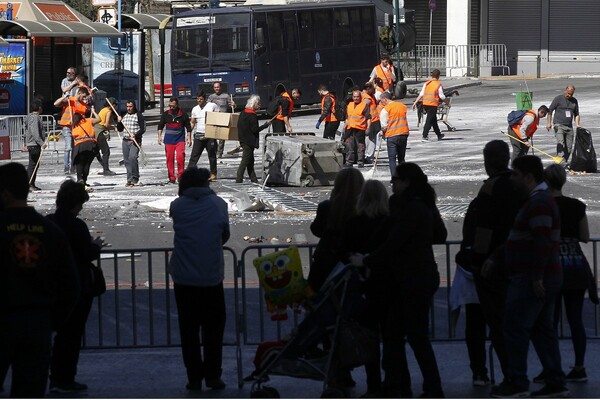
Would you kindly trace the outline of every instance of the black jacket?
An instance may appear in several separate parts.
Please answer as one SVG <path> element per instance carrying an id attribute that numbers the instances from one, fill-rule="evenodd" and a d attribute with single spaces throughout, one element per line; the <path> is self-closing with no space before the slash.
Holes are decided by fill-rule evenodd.
<path id="1" fill-rule="evenodd" d="M 256 113 L 245 110 L 240 113 L 237 126 L 238 130 L 238 139 L 241 144 L 245 144 L 250 146 L 256 149 L 259 147 L 259 132 L 268 127 L 268 122 L 259 127 L 258 120 Z"/>

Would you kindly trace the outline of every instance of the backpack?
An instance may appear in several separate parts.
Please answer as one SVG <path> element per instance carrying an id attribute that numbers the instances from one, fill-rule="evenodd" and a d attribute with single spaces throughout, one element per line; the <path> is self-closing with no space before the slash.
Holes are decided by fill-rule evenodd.
<path id="1" fill-rule="evenodd" d="M 571 170 L 575 171 L 592 173 L 593 172 L 597 172 L 597 162 L 596 153 L 592 141 L 592 136 L 589 130 L 582 128 L 577 128 L 574 147 L 570 163 Z"/>
<path id="2" fill-rule="evenodd" d="M 338 121 L 345 121 L 346 119 L 346 102 L 341 99 L 336 98 L 338 97 L 334 97 L 335 103 L 333 114 Z"/>
<path id="3" fill-rule="evenodd" d="M 518 124 L 529 110 L 518 110 L 514 111 L 511 111 L 507 116 L 507 121 L 509 126 L 512 127 Z"/>
<path id="4" fill-rule="evenodd" d="M 282 96 L 280 95 L 274 98 L 268 106 L 266 110 L 266 113 L 269 118 L 272 118 L 279 114 L 279 110 L 282 102 Z"/>

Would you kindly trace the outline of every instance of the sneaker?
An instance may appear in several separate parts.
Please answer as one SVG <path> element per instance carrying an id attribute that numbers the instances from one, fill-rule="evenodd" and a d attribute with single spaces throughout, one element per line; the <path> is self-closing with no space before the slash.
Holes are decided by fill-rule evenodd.
<path id="1" fill-rule="evenodd" d="M 72 393 L 83 392 L 87 391 L 88 387 L 86 384 L 79 383 L 75 381 L 64 384 L 52 382 L 50 384 L 49 391 L 52 393 Z"/>
<path id="2" fill-rule="evenodd" d="M 490 384 L 490 380 L 486 373 L 483 375 L 475 375 L 472 382 L 473 386 L 478 387 L 482 387 L 487 386 Z"/>
<path id="3" fill-rule="evenodd" d="M 227 154 L 232 155 L 234 155 L 235 154 L 243 151 L 243 148 L 240 146 L 238 146 L 238 147 L 234 149 L 227 152 Z"/>
<path id="4" fill-rule="evenodd" d="M 429 140 L 429 138 L 427 137 L 422 137 L 421 141 L 424 142 L 428 142 Z"/>
<path id="5" fill-rule="evenodd" d="M 131 182 L 128 181 L 125 186 L 128 187 L 134 187 L 135 185 Z"/>
<path id="6" fill-rule="evenodd" d="M 41 191 L 41 188 L 37 187 L 37 186 L 33 184 L 29 186 L 29 190 L 30 192 L 37 191 Z"/>
<path id="7" fill-rule="evenodd" d="M 223 389 L 227 386 L 226 385 L 220 378 L 210 379 L 206 378 L 205 381 L 206 386 L 214 390 L 219 390 Z"/>
<path id="8" fill-rule="evenodd" d="M 124 166 L 125 162 L 122 158 L 121 161 L 120 159 L 118 163 L 119 165 L 120 166 Z"/>
<path id="9" fill-rule="evenodd" d="M 522 398 L 529 397 L 530 392 L 526 389 L 516 386 L 509 382 L 505 380 L 499 385 L 492 387 L 491 393 L 491 397 L 496 398 Z"/>
<path id="10" fill-rule="evenodd" d="M 235 183 L 243 183 L 243 180 L 241 179 L 237 179 L 236 178 Z"/>
<path id="11" fill-rule="evenodd" d="M 438 137 L 438 141 L 442 140 L 445 136 L 446 135 L 442 133 L 442 135 L 441 133 Z"/>
<path id="12" fill-rule="evenodd" d="M 170 179 L 168 182 L 168 184 L 177 184 L 177 181 L 173 179 Z"/>
<path id="13" fill-rule="evenodd" d="M 213 174 L 211 173 L 208 179 L 211 182 L 213 182 L 217 180 L 217 178 L 216 174 Z"/>
<path id="14" fill-rule="evenodd" d="M 564 398 L 569 396 L 569 389 L 564 386 L 556 387 L 545 385 L 542 389 L 532 392 L 531 395 L 532 398 Z"/>
<path id="15" fill-rule="evenodd" d="M 116 175 L 116 173 L 109 169 L 105 170 L 101 173 L 101 175 L 108 176 L 112 176 Z"/>
<path id="16" fill-rule="evenodd" d="M 134 177 L 133 179 L 132 177 L 131 183 L 135 185 L 135 184 L 139 184 L 139 178 Z"/>
<path id="17" fill-rule="evenodd" d="M 65 175 L 69 175 L 71 172 L 71 171 L 70 167 L 65 167 L 64 169 L 64 173 Z"/>
<path id="18" fill-rule="evenodd" d="M 587 382 L 588 378 L 584 367 L 575 367 L 565 376 L 565 381 L 570 382 Z"/>
<path id="19" fill-rule="evenodd" d="M 344 166 L 344 168 L 352 168 L 353 166 L 353 164 L 351 163 L 345 163 Z"/>
<path id="20" fill-rule="evenodd" d="M 357 165 L 358 168 L 362 168 L 364 167 L 364 163 L 362 162 L 358 162 Z"/>
<path id="21" fill-rule="evenodd" d="M 543 384 L 546 382 L 545 373 L 543 370 L 542 372 L 532 379 L 533 382 L 539 384 Z"/>

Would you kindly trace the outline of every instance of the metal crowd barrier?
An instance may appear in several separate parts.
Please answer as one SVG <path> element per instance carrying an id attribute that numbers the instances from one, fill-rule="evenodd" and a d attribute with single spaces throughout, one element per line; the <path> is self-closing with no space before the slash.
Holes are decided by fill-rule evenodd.
<path id="1" fill-rule="evenodd" d="M 10 140 L 10 148 L 12 152 L 22 151 L 25 147 L 25 120 L 28 115 L 12 115 L 3 117 L 1 118 L 8 123 L 8 128 Z M 60 131 L 53 116 L 51 115 L 41 115 L 43 129 L 46 137 L 50 134 L 54 134 Z M 56 141 L 48 141 L 48 148 L 44 151 L 48 151 L 52 152 L 52 157 L 56 156 L 58 162 L 59 151 L 57 147 L 58 146 Z"/>
<path id="2" fill-rule="evenodd" d="M 168 262 L 173 248 L 140 248 L 136 249 L 103 249 L 97 263 L 103 269 L 108 289 L 105 294 L 95 299 L 87 324 L 83 343 L 85 348 L 135 348 L 179 346 L 178 322 L 173 287 L 168 271 Z M 255 258 L 286 248 L 292 245 L 253 245 L 243 249 L 240 258 L 230 247 L 224 247 L 225 261 L 225 278 L 224 282 L 227 310 L 224 345 L 236 347 L 236 353 L 239 383 L 242 383 L 242 345 L 255 345 L 267 341 L 282 339 L 298 325 L 304 316 L 288 311 L 289 318 L 284 321 L 271 321 L 265 307 L 264 292 L 258 282 L 258 278 L 252 262 Z M 464 335 L 455 333 L 464 331 L 464 318 L 454 327 L 451 316 L 450 297 L 455 268 L 454 260 L 460 241 L 449 241 L 442 245 L 433 246 L 440 272 L 445 271 L 445 276 L 434 299 L 430 319 L 431 323 L 430 334 L 432 340 L 464 340 Z M 587 336 L 598 338 L 600 329 L 599 307 L 586 302 L 584 319 L 588 330 L 593 319 L 593 334 Z M 600 237 L 583 246 L 596 280 L 598 276 L 598 247 Z M 308 275 L 316 244 L 294 245 L 299 248 L 304 276 Z M 560 337 L 568 336 L 561 322 Z"/>
<path id="3" fill-rule="evenodd" d="M 510 75 L 510 69 L 508 65 L 506 53 L 506 44 L 477 44 L 475 45 L 418 45 L 410 52 L 402 53 L 399 64 L 406 79 L 413 77 L 417 78 L 428 77 L 432 69 L 439 69 L 443 75 L 447 75 L 447 71 L 462 70 L 462 76 L 473 76 L 492 75 L 492 69 L 496 68 L 501 70 L 503 75 Z"/>

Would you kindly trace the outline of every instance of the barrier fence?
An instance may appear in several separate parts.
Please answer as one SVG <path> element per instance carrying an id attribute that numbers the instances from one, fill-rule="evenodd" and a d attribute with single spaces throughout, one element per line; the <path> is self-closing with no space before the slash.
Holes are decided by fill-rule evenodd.
<path id="1" fill-rule="evenodd" d="M 439 69 L 443 75 L 462 76 L 491 76 L 498 70 L 504 75 L 511 75 L 507 60 L 505 44 L 477 44 L 475 45 L 418 45 L 410 52 L 402 53 L 399 65 L 403 72 L 405 80 L 413 77 L 417 78 L 428 77 L 432 69 Z"/>
<path id="2" fill-rule="evenodd" d="M 172 282 L 168 273 L 168 262 L 173 248 L 103 249 L 97 262 L 104 272 L 108 289 L 105 294 L 95 299 L 86 327 L 84 348 L 134 348 L 179 346 L 178 320 Z M 255 245 L 244 248 L 240 257 L 229 247 L 224 247 L 225 263 L 225 277 L 224 282 L 227 310 L 224 344 L 236 347 L 236 353 L 239 383 L 242 384 L 242 345 L 256 345 L 265 341 L 283 339 L 304 317 L 288 309 L 289 319 L 272 321 L 266 310 L 263 290 L 259 284 L 257 274 L 252 262 L 255 258 L 286 248 L 291 245 Z M 449 241 L 442 245 L 433 246 L 442 279 L 441 285 L 434 299 L 430 319 L 431 323 L 430 334 L 432 340 L 464 340 L 464 317 L 454 326 L 451 316 L 450 297 L 455 268 L 454 257 L 459 249 L 460 241 Z M 583 311 L 589 337 L 599 337 L 599 308 L 587 301 Z M 596 279 L 598 271 L 598 245 L 600 239 L 592 239 L 584 248 Z M 316 244 L 298 245 L 304 273 L 307 277 Z M 559 335 L 566 337 L 565 327 L 561 322 Z"/>
<path id="3" fill-rule="evenodd" d="M 10 148 L 11 152 L 16 152 L 25 150 L 26 140 L 26 133 L 25 120 L 28 115 L 12 115 L 10 116 L 0 117 L 0 119 L 6 122 L 10 140 Z M 45 137 L 51 134 L 56 134 L 60 132 L 60 128 L 52 115 L 40 115 Z M 45 151 L 51 153 L 51 159 L 56 158 L 56 162 L 59 163 L 59 146 L 62 151 L 62 142 L 52 140 L 47 142 L 48 146 Z"/>

